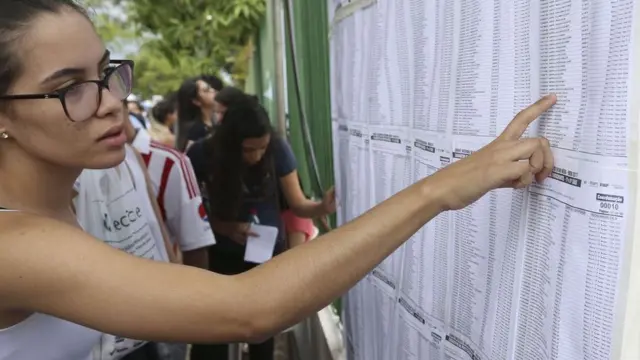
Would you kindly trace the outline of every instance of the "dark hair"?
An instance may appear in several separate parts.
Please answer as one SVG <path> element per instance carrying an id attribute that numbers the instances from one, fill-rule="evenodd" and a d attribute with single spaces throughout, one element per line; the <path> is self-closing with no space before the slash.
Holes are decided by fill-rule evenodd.
<path id="1" fill-rule="evenodd" d="M 0 0 L 0 95 L 5 95 L 13 83 L 21 74 L 23 70 L 21 66 L 22 62 L 16 55 L 15 44 L 20 41 L 24 34 L 26 29 L 34 18 L 44 13 L 58 13 L 65 8 L 78 12 L 88 18 L 88 16 L 84 8 L 72 0 Z"/>
<path id="2" fill-rule="evenodd" d="M 164 99 L 156 104 L 152 109 L 151 113 L 154 119 L 159 122 L 166 125 L 166 118 L 171 114 L 176 111 L 176 104 L 168 99 Z"/>
<path id="3" fill-rule="evenodd" d="M 136 101 L 127 101 L 127 104 L 135 104 L 139 111 L 140 112 L 144 112 L 145 109 L 141 103 L 142 102 Z"/>
<path id="4" fill-rule="evenodd" d="M 185 150 L 188 141 L 187 137 L 190 129 L 197 121 L 201 121 L 202 114 L 201 109 L 193 102 L 199 97 L 199 89 L 197 83 L 198 80 L 203 80 L 199 77 L 195 77 L 187 79 L 183 82 L 178 91 L 177 96 L 178 118 L 176 138 L 176 148 L 181 151 Z"/>
<path id="5" fill-rule="evenodd" d="M 177 109 L 177 92 L 174 91 L 169 93 L 164 97 L 163 101 L 168 101 L 166 102 L 172 103 Z"/>
<path id="6" fill-rule="evenodd" d="M 224 84 L 222 80 L 218 77 L 214 75 L 202 75 L 201 78 L 204 81 L 216 91 L 220 91 L 224 88 Z"/>
<path id="7" fill-rule="evenodd" d="M 209 204 L 213 215 L 222 220 L 231 221 L 235 220 L 245 199 L 243 188 L 247 179 L 251 179 L 252 183 L 266 180 L 275 181 L 274 165 L 272 153 L 273 144 L 276 137 L 266 110 L 257 102 L 248 96 L 244 96 L 229 107 L 225 115 L 225 121 L 221 123 L 213 136 L 204 140 L 204 148 L 209 161 L 209 175 L 206 182 L 209 198 Z M 243 149 L 242 144 L 245 139 L 262 137 L 266 135 L 271 135 L 271 140 L 263 157 L 256 165 L 248 166 L 243 159 Z"/>

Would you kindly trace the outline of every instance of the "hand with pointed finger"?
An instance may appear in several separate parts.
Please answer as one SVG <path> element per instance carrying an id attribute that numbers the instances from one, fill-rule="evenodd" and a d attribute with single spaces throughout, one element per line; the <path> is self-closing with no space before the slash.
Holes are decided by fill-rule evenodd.
<path id="1" fill-rule="evenodd" d="M 550 175 L 553 168 L 553 157 L 549 143 L 545 138 L 522 138 L 523 134 L 531 123 L 555 104 L 556 100 L 556 95 L 548 95 L 517 114 L 501 135 L 489 144 L 465 158 L 445 168 L 433 175 L 443 189 L 442 193 L 445 210 L 461 209 L 477 200 L 489 191 L 498 188 L 523 188 L 531 184 L 535 180 L 540 182 Z"/>

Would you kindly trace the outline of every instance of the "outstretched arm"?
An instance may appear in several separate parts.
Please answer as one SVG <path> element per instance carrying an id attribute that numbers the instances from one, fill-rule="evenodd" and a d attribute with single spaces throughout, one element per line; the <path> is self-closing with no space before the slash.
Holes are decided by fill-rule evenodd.
<path id="1" fill-rule="evenodd" d="M 113 249 L 68 225 L 24 214 L 3 214 L 0 219 L 3 231 L 0 235 L 0 297 L 2 310 L 38 311 L 76 322 L 106 332 L 131 338 L 183 342 L 224 342 L 262 339 L 284 329 L 325 306 L 346 291 L 396 249 L 423 225 L 442 211 L 464 207 L 494 188 L 527 186 L 535 178 L 541 182 L 551 171 L 553 163 L 548 143 L 541 139 L 519 139 L 529 123 L 554 103 L 555 98 L 546 98 L 519 114 L 501 136 L 485 148 L 404 190 L 348 224 L 304 246 L 295 248 L 252 270 L 236 276 L 224 276 L 189 267 L 143 260 Z"/>
<path id="2" fill-rule="evenodd" d="M 14 231 L 4 232 L 0 238 L 0 294 L 4 304 L 13 309 L 44 312 L 109 333 L 131 338 L 183 342 L 222 342 L 244 340 L 259 340 L 291 325 L 325 306 L 344 292 L 374 266 L 381 261 L 422 225 L 442 210 L 442 204 L 426 182 L 411 188 L 353 222 L 303 247 L 296 248 L 249 272 L 234 276 L 225 276 L 189 267 L 144 260 L 113 249 L 77 229 L 55 221 L 21 214 L 4 215 L 0 219 L 12 223 Z M 416 196 L 424 198 L 421 202 L 409 201 Z"/>

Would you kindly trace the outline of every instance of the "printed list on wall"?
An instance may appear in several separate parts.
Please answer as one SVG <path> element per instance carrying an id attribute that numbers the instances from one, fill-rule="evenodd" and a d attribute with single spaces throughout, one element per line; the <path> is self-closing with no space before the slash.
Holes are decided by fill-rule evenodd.
<path id="1" fill-rule="evenodd" d="M 526 137 L 543 136 L 550 141 L 556 161 L 551 178 L 522 190 L 503 189 L 491 192 L 464 210 L 441 214 L 426 225 L 347 294 L 343 305 L 349 360 L 485 360 L 610 359 L 618 356 L 616 331 L 620 326 L 624 287 L 625 252 L 632 238 L 628 227 L 635 204 L 634 180 L 637 167 L 633 161 L 637 140 L 632 134 L 637 124 L 637 114 L 632 114 L 634 65 L 634 26 L 637 21 L 634 0 L 380 0 L 333 25 L 331 37 L 332 109 L 336 181 L 340 202 L 338 215 L 340 223 L 346 223 L 402 189 L 467 156 L 493 140 L 519 111 L 549 92 L 558 95 L 558 103 L 527 130 Z"/>

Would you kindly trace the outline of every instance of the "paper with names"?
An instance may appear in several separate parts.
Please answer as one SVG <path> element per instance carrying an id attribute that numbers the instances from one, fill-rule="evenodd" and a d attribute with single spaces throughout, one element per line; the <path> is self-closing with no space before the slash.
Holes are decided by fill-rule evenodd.
<path id="1" fill-rule="evenodd" d="M 632 42 L 638 4 L 632 0 L 514 0 L 464 1 L 433 0 L 381 0 L 334 25 L 332 41 L 332 114 L 340 125 L 334 133 L 334 143 L 348 144 L 336 158 L 341 173 L 336 179 L 345 189 L 343 223 L 449 163 L 461 160 L 497 137 L 518 112 L 550 92 L 558 95 L 557 105 L 529 127 L 523 136 L 545 136 L 550 142 L 557 162 L 553 178 L 524 190 L 493 190 L 469 208 L 437 216 L 371 273 L 369 286 L 351 290 L 361 295 L 364 322 L 377 327 L 388 322 L 371 290 L 396 299 L 390 310 L 393 335 L 378 328 L 366 330 L 373 345 L 362 345 L 368 358 L 377 359 L 376 345 L 390 341 L 388 359 L 563 359 L 608 359 L 612 357 L 613 329 L 620 326 L 615 304 L 623 289 L 619 283 L 620 271 L 626 266 L 621 256 L 630 235 L 626 230 L 629 206 L 634 207 L 635 191 L 630 185 L 636 169 L 628 154 L 637 154 L 637 116 L 632 105 L 639 95 L 632 91 L 638 69 Z M 403 154 L 405 143 L 412 149 Z"/>
<path id="2" fill-rule="evenodd" d="M 412 171 L 412 144 L 408 132 L 405 130 L 386 127 L 369 126 L 369 133 L 373 171 L 373 194 L 374 204 L 378 204 L 410 185 L 414 182 Z M 395 292 L 401 274 L 402 252 L 403 248 L 400 248 L 382 262 L 372 273 L 373 277 L 384 284 L 383 288 L 388 289 L 391 295 Z"/>
<path id="3" fill-rule="evenodd" d="M 625 293 L 620 284 L 623 259 L 629 237 L 626 228 L 630 210 L 629 205 L 634 199 L 629 189 L 630 177 L 627 171 L 590 166 L 582 162 L 558 158 L 551 178 L 540 185 L 529 187 L 529 195 L 519 296 L 514 359 L 535 356 L 542 359 L 611 359 L 614 330 L 620 325 L 616 320 L 622 310 L 616 307 L 619 296 Z"/>
<path id="4" fill-rule="evenodd" d="M 336 206 L 336 211 L 337 221 L 342 224 L 348 221 L 346 211 L 346 207 L 351 197 L 348 196 L 349 188 L 346 175 L 349 171 L 349 133 L 347 124 L 342 124 L 336 120 L 332 120 L 332 128 L 333 134 L 336 134 L 335 139 L 333 142 L 333 161 L 335 165 L 334 170 L 335 174 Z"/>
<path id="5" fill-rule="evenodd" d="M 471 357 L 478 357 L 482 359 L 506 359 L 508 347 L 508 335 L 511 328 L 515 309 L 513 306 L 517 281 L 518 256 L 522 247 L 520 240 L 524 223 L 526 192 L 522 190 L 500 189 L 489 193 L 473 204 L 451 214 L 451 227 L 450 274 L 449 281 L 451 285 L 448 299 L 447 324 L 450 330 L 447 336 L 447 342 Z M 453 156 L 455 161 L 462 159 L 486 145 L 488 140 L 484 138 L 477 139 L 458 137 L 453 142 Z"/>
<path id="6" fill-rule="evenodd" d="M 372 294 L 375 290 L 368 278 L 365 278 L 352 288 L 344 298 L 343 308 L 345 316 L 343 317 L 346 329 L 345 342 L 349 359 L 366 360 L 375 359 L 375 355 L 376 351 L 375 346 L 376 342 L 371 342 L 370 338 L 378 338 L 377 329 L 373 325 L 372 307 L 373 303 L 369 301 L 372 297 Z"/>
<path id="7" fill-rule="evenodd" d="M 343 193 L 346 199 L 344 205 L 345 220 L 350 221 L 367 211 L 373 205 L 372 196 L 372 176 L 370 145 L 369 135 L 365 126 L 354 124 L 348 125 L 348 140 L 342 140 L 342 144 L 348 147 L 347 154 L 343 153 L 343 161 L 349 162 L 344 167 L 344 173 L 348 180 L 344 184 Z"/>
<path id="8" fill-rule="evenodd" d="M 626 217 L 631 194 L 628 189 L 629 171 L 602 168 L 571 159 L 558 157 L 552 177 L 525 190 L 502 190 L 491 192 L 476 203 L 477 207 L 440 215 L 413 237 L 405 246 L 402 279 L 398 295 L 398 333 L 394 346 L 397 359 L 468 359 L 557 359 L 580 358 L 607 359 L 611 356 L 614 325 L 620 310 L 615 307 L 620 293 L 619 284 L 626 240 Z M 437 169 L 439 157 L 432 154 L 426 157 L 417 145 L 414 149 L 416 166 L 430 156 L 433 170 Z M 475 149 L 469 144 L 455 143 L 453 153 L 472 153 Z M 438 233 L 438 227 L 451 230 Z"/>
<path id="9" fill-rule="evenodd" d="M 450 214 L 444 213 L 434 219 L 414 235 L 405 245 L 402 279 L 399 287 L 396 335 L 392 350 L 392 354 L 389 358 L 406 360 L 439 359 L 443 337 L 447 303 L 450 231 Z M 422 131 L 415 131 L 412 138 L 414 170 L 413 177 L 416 181 L 431 175 L 451 162 L 451 141 L 436 133 L 430 133 Z"/>

